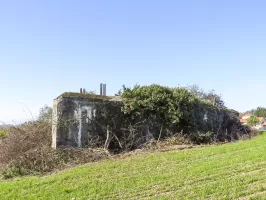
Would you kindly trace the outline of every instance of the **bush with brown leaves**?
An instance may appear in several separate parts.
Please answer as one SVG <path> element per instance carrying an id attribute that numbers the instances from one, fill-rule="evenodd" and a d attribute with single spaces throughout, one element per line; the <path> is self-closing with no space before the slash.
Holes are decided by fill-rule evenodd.
<path id="1" fill-rule="evenodd" d="M 0 149 L 1 153 L 0 157 L 0 161 L 2 172 L 2 176 L 5 178 L 11 178 L 18 175 L 37 174 L 42 174 L 63 169 L 67 167 L 94 161 L 105 158 L 109 155 L 102 149 L 90 149 L 86 148 L 82 149 L 67 148 L 63 149 L 52 149 L 51 146 L 52 139 L 51 130 L 51 125 L 49 122 L 41 121 L 27 123 L 16 127 L 10 128 L 9 133 L 0 141 Z"/>
<path id="2" fill-rule="evenodd" d="M 10 161 L 15 160 L 20 157 L 24 155 L 26 152 L 36 148 L 46 147 L 50 147 L 51 145 L 51 138 L 52 140 L 51 131 L 51 126 L 49 123 L 45 122 L 30 122 L 19 126 L 15 126 L 10 128 L 9 133 L 5 136 L 7 137 L 3 138 L 0 144 L 0 149 L 1 153 L 0 158 L 0 163 L 3 165 L 8 164 Z"/>

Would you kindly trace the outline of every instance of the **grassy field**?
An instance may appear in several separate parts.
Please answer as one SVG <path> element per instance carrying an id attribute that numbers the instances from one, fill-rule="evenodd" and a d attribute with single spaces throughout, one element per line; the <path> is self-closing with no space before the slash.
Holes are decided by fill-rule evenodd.
<path id="1" fill-rule="evenodd" d="M 52 175 L 45 177 L 28 177 L 10 181 L 4 181 L 0 182 L 0 199 L 74 199 L 151 199 L 260 199 L 266 198 L 266 133 L 249 140 L 217 146 L 212 146 L 172 152 L 161 152 L 136 155 L 124 158 L 118 158 L 85 165 Z"/>

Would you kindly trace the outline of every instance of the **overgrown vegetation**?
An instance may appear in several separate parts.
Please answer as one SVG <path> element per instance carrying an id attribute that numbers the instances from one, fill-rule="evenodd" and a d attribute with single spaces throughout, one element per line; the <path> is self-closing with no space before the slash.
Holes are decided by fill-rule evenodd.
<path id="1" fill-rule="evenodd" d="M 10 178 L 17 176 L 32 174 L 42 174 L 54 171 L 55 170 L 61 170 L 67 167 L 75 165 L 99 160 L 108 156 L 102 149 L 91 149 L 87 148 L 81 149 L 68 148 L 62 149 L 52 149 L 51 146 L 52 139 L 51 130 L 51 111 L 45 107 L 40 111 L 40 116 L 38 121 L 30 122 L 17 126 L 11 127 L 6 135 L 1 139 L 0 146 L 0 152 L 1 150 L 0 158 L 2 177 L 5 178 Z"/>
<path id="2" fill-rule="evenodd" d="M 132 89 L 124 87 L 121 95 L 124 99 L 124 112 L 133 118 L 146 119 L 146 122 L 149 126 L 152 133 L 155 138 L 159 138 L 159 134 L 163 138 L 181 132 L 191 140 L 197 143 L 206 143 L 211 142 L 214 140 L 222 140 L 220 141 L 237 139 L 242 135 L 250 133 L 249 129 L 241 125 L 238 118 L 238 112 L 225 108 L 224 104 L 221 98 L 212 92 L 205 94 L 197 89 L 177 88 L 170 88 L 154 84 L 150 86 L 143 86 L 135 85 Z M 160 131 L 162 127 L 162 132 Z"/>
<path id="3" fill-rule="evenodd" d="M 5 137 L 2 137 L 0 144 L 0 162 L 4 178 L 10 178 L 17 175 L 38 174 L 42 174 L 51 172 L 55 170 L 60 170 L 78 163 L 84 163 L 101 159 L 106 158 L 110 152 L 115 153 L 127 152 L 139 148 L 146 147 L 151 144 L 157 144 L 161 141 L 171 144 L 183 143 L 196 144 L 219 142 L 232 141 L 245 137 L 251 137 L 251 130 L 241 125 L 238 119 L 238 112 L 225 108 L 224 103 L 219 95 L 217 95 L 212 91 L 206 94 L 194 88 L 171 88 L 153 84 L 150 86 L 140 86 L 136 85 L 132 89 L 124 87 L 120 94 L 123 101 L 105 101 L 110 98 L 107 96 L 105 100 L 95 94 L 86 94 L 82 97 L 91 97 L 93 102 L 102 102 L 99 104 L 95 103 L 96 110 L 94 119 L 89 122 L 92 128 L 89 133 L 93 136 L 86 143 L 87 148 L 80 149 L 64 148 L 55 150 L 51 148 L 51 135 L 52 109 L 46 106 L 40 110 L 40 114 L 37 121 L 29 122 L 19 126 L 11 127 Z M 70 121 L 62 121 L 57 122 L 60 124 L 60 128 L 68 130 Z M 68 93 L 64 93 L 62 97 L 70 97 L 83 94 Z M 67 104 L 66 110 L 72 109 L 73 104 Z"/>
<path id="4" fill-rule="evenodd" d="M 266 192 L 265 180 L 266 176 L 265 170 L 266 150 L 265 146 L 266 140 L 265 134 L 249 140 L 221 145 L 217 145 L 180 151 L 162 152 L 143 154 L 138 154 L 123 158 L 115 158 L 111 160 L 83 165 L 57 174 L 40 178 L 32 177 L 28 177 L 17 180 L 0 182 L 0 198 L 3 199 L 227 199 L 264 199 Z"/>

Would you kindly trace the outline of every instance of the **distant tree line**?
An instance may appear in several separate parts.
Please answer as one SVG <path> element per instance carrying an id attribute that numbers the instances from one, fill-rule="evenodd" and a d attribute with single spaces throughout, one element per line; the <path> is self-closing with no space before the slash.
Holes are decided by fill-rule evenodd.
<path id="1" fill-rule="evenodd" d="M 243 114 L 249 113 L 257 117 L 262 117 L 266 118 L 266 108 L 262 107 L 256 107 L 258 108 L 254 109 L 244 112 Z"/>

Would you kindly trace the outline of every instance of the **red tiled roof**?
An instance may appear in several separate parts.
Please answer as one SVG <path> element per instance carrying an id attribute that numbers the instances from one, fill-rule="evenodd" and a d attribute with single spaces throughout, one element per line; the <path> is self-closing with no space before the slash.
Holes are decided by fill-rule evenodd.
<path id="1" fill-rule="evenodd" d="M 246 119 L 240 119 L 240 122 L 243 123 L 247 123 L 249 121 Z"/>
<path id="2" fill-rule="evenodd" d="M 245 114 L 241 116 L 244 117 L 249 117 L 253 115 L 249 113 L 248 113 Z"/>

